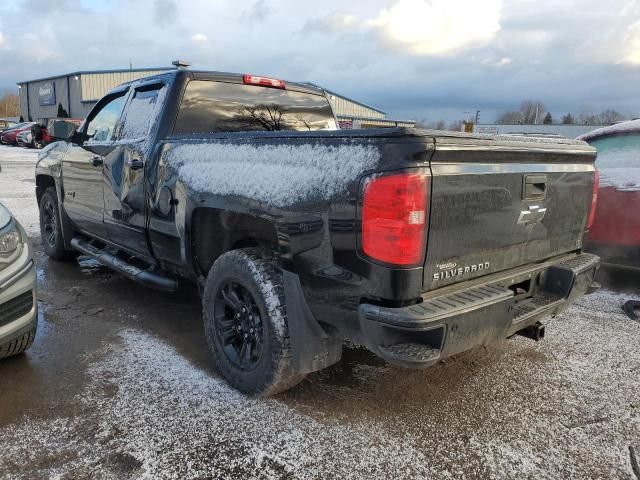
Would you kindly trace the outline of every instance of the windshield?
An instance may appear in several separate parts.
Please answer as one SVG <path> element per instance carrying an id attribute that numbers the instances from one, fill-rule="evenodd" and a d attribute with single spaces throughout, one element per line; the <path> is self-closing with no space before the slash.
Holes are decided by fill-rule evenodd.
<path id="1" fill-rule="evenodd" d="M 598 154 L 596 164 L 598 168 L 625 168 L 640 167 L 640 134 L 635 134 L 631 135 L 622 135 L 599 138 L 590 141 L 590 144 L 598 150 Z"/>

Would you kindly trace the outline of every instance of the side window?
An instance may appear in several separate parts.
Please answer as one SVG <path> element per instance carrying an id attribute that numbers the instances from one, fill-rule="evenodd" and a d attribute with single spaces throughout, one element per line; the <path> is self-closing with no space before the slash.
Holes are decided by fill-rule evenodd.
<path id="1" fill-rule="evenodd" d="M 104 105 L 88 123 L 86 133 L 89 139 L 94 142 L 105 142 L 113 139 L 115 128 L 125 103 L 127 92 L 123 92 Z"/>
<path id="2" fill-rule="evenodd" d="M 165 85 L 161 84 L 154 84 L 136 89 L 132 100 L 128 107 L 124 121 L 122 131 L 122 138 L 127 139 L 137 139 L 146 137 L 149 133 L 157 118 L 157 110 L 163 103 L 167 89 Z"/>

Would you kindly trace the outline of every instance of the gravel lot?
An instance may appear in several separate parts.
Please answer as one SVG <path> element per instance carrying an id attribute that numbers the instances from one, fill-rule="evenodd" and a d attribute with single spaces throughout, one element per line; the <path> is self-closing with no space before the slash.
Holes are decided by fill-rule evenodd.
<path id="1" fill-rule="evenodd" d="M 26 355 L 0 362 L 0 476 L 7 478 L 440 478 L 608 478 L 635 479 L 630 451 L 640 458 L 640 323 L 629 320 L 619 308 L 626 299 L 640 296 L 640 279 L 628 276 L 613 284 L 617 291 L 605 290 L 586 298 L 558 318 L 549 321 L 545 340 L 537 344 L 522 337 L 460 355 L 425 371 L 405 371 L 388 366 L 366 351 L 347 348 L 342 363 L 313 375 L 294 390 L 268 400 L 250 399 L 231 390 L 212 370 L 202 332 L 198 293 L 186 287 L 174 296 L 145 289 L 85 259 L 76 264 L 51 263 L 38 248 L 40 315 L 38 335 L 34 346 Z M 35 245 L 39 244 L 33 175 L 36 152 L 0 146 L 0 200 L 11 209 L 27 229 Z"/>

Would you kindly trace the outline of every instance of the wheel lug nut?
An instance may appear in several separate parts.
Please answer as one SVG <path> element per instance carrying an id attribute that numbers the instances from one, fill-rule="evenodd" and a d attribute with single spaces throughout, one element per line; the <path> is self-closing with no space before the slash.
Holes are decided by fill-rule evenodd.
<path id="1" fill-rule="evenodd" d="M 254 328 L 250 328 L 249 332 L 250 330 L 250 334 L 251 332 L 253 335 L 254 331 Z"/>

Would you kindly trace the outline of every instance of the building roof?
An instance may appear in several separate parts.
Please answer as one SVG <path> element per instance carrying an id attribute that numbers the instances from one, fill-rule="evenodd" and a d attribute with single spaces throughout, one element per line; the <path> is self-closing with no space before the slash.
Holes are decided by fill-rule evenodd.
<path id="1" fill-rule="evenodd" d="M 370 105 L 364 103 L 350 98 L 325 88 L 312 82 L 306 82 L 301 82 L 301 83 L 310 85 L 323 90 L 327 93 L 334 96 L 339 97 L 353 103 L 357 104 L 361 106 L 375 111 L 386 116 L 387 112 L 379 109 Z"/>
<path id="2" fill-rule="evenodd" d="M 337 119 L 354 120 L 370 121 L 383 122 L 388 122 L 395 123 L 393 122 L 406 123 L 411 123 L 415 124 L 417 122 L 414 120 L 409 120 L 395 119 L 368 117 L 357 116 L 349 115 L 336 114 Z"/>
<path id="3" fill-rule="evenodd" d="M 97 74 L 125 73 L 130 72 L 164 71 L 168 71 L 175 70 L 175 68 L 159 67 L 161 68 L 151 68 L 129 69 L 98 70 L 92 70 L 78 71 L 70 73 L 52 76 L 29 80 L 17 82 L 17 86 L 18 85 L 56 79 L 61 78 L 80 75 Z"/>

